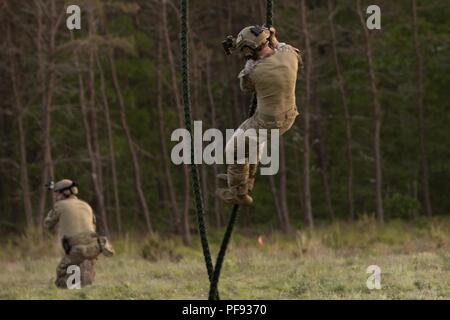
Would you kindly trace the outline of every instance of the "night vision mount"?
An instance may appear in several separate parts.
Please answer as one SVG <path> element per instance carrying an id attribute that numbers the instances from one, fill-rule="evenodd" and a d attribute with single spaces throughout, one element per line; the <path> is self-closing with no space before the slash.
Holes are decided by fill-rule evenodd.
<path id="1" fill-rule="evenodd" d="M 46 185 L 45 183 L 45 187 L 46 187 L 48 191 L 52 191 L 54 190 L 54 186 L 55 184 L 53 180 L 50 180 Z"/>
<path id="2" fill-rule="evenodd" d="M 222 45 L 226 55 L 231 55 L 232 51 L 236 49 L 236 38 L 230 35 L 229 35 L 222 41 Z M 270 41 L 274 33 L 274 29 L 272 27 L 264 25 L 265 26 L 256 25 L 252 26 L 250 30 L 252 34 L 256 37 L 257 37 L 265 30 L 269 30 L 270 32 L 270 37 L 267 39 Z"/>
<path id="3" fill-rule="evenodd" d="M 235 49 L 235 38 L 232 36 L 230 35 L 226 37 L 224 41 L 222 41 L 222 45 L 224 50 L 226 54 L 227 55 L 231 55 L 233 50 Z"/>

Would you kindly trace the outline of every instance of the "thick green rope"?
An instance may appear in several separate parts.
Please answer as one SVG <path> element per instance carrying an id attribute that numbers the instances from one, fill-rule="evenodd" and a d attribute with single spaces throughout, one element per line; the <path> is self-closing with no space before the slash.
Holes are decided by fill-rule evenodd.
<path id="1" fill-rule="evenodd" d="M 222 266 L 225 256 L 226 252 L 233 230 L 239 209 L 239 205 L 234 205 L 231 212 L 227 228 L 222 242 L 218 256 L 216 262 L 214 271 L 213 276 L 210 282 L 210 286 L 209 297 L 210 300 L 215 300 L 216 294 L 218 291 L 218 284 L 220 276 Z M 266 27 L 272 26 L 273 22 L 273 0 L 266 0 Z M 248 117 L 253 116 L 256 110 L 257 104 L 256 92 L 252 97 L 251 105 L 250 105 L 248 113 Z M 218 295 L 217 298 L 218 301 Z"/>
<path id="2" fill-rule="evenodd" d="M 266 3 L 266 26 L 268 27 L 273 25 L 273 0 L 267 0 Z"/>
<path id="3" fill-rule="evenodd" d="M 184 105 L 185 125 L 192 138 L 192 126 L 190 100 L 189 79 L 189 64 L 188 41 L 188 0 L 180 0 L 181 12 L 181 29 L 180 33 L 181 53 L 182 85 L 183 101 Z M 204 211 L 202 195 L 200 187 L 199 174 L 197 166 L 194 161 L 194 143 L 191 139 L 191 171 L 193 190 L 195 197 L 195 201 L 199 231 L 206 266 L 210 282 L 213 275 L 213 267 L 211 255 L 209 247 L 204 218 Z M 218 291 L 216 291 L 214 298 L 219 299 Z"/>
<path id="4" fill-rule="evenodd" d="M 209 300 L 219 300 L 219 295 L 217 287 L 223 262 L 232 233 L 239 209 L 239 205 L 234 205 L 229 220 L 228 224 L 220 249 L 216 262 L 216 268 L 213 269 L 212 260 L 209 247 L 204 219 L 204 212 L 202 195 L 200 185 L 198 169 L 194 161 L 195 150 L 193 141 L 191 141 L 191 171 L 193 190 L 195 196 L 195 200 L 199 230 L 205 262 L 210 282 Z M 187 39 L 188 35 L 188 0 L 180 0 L 181 14 L 181 29 L 180 33 L 181 53 L 182 86 L 185 121 L 186 128 L 192 137 L 192 124 L 190 102 L 189 79 L 189 64 L 188 43 Z M 267 0 L 267 6 L 266 25 L 271 27 L 273 14 L 273 0 Z M 256 95 L 254 93 L 249 111 L 249 116 L 254 115 L 257 104 Z"/>

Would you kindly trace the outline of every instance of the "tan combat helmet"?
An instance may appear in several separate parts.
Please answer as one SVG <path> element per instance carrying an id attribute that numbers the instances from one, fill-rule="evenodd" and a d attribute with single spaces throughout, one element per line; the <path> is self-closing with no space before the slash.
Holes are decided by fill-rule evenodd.
<path id="1" fill-rule="evenodd" d="M 54 184 L 53 191 L 56 192 L 62 193 L 67 196 L 71 195 L 69 194 L 74 194 L 74 195 L 78 194 L 78 192 L 77 183 L 71 180 L 67 179 L 63 179 Z"/>
<path id="2" fill-rule="evenodd" d="M 255 26 L 250 26 L 246 27 L 240 31 L 236 39 L 236 48 L 240 50 L 247 56 L 253 55 L 254 51 L 260 47 L 268 42 L 271 35 L 270 29 L 263 27 L 257 25 Z"/>

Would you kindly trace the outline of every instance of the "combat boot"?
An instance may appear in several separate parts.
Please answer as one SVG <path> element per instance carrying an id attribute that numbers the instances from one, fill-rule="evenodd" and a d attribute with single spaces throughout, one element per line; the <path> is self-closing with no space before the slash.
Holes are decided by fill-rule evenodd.
<path id="1" fill-rule="evenodd" d="M 233 166 L 234 165 L 228 166 L 228 174 L 223 174 L 217 175 L 217 178 L 223 181 L 227 180 L 228 188 L 220 188 L 216 191 L 216 195 L 222 200 L 227 203 L 248 206 L 252 205 L 253 201 L 252 197 L 248 196 L 248 187 L 249 167 L 247 163 L 243 165 Z"/>
<path id="2" fill-rule="evenodd" d="M 219 188 L 216 192 L 216 194 L 220 199 L 226 203 L 232 204 L 236 204 L 244 206 L 249 206 L 253 204 L 253 198 L 247 194 L 243 195 L 237 195 L 233 193 L 230 189 L 226 188 Z"/>
<path id="3" fill-rule="evenodd" d="M 106 237 L 102 236 L 101 235 L 98 239 L 99 244 L 101 249 L 101 252 L 104 256 L 109 257 L 113 256 L 115 253 L 113 248 L 111 244 Z"/>

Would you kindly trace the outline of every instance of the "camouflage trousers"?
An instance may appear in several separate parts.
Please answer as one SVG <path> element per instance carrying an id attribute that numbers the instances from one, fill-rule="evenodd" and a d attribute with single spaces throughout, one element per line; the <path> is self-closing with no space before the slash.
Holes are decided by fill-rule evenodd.
<path id="1" fill-rule="evenodd" d="M 242 196 L 248 194 L 253 190 L 256 173 L 261 156 L 261 152 L 266 148 L 270 147 L 269 141 L 271 140 L 270 129 L 278 129 L 280 136 L 289 130 L 293 125 L 298 114 L 297 107 L 287 112 L 278 116 L 269 116 L 260 114 L 257 110 L 254 115 L 243 122 L 235 132 L 231 139 L 227 143 L 225 150 L 225 154 L 233 153 L 235 162 L 227 166 L 227 180 L 229 188 L 233 195 Z M 255 129 L 255 134 L 246 135 L 245 144 L 245 149 L 244 158 L 240 159 L 236 156 L 238 153 L 236 140 L 233 143 L 233 139 L 238 139 L 245 131 L 251 129 Z M 252 139 L 257 146 L 256 156 L 250 162 L 249 146 Z M 260 137 L 259 129 L 268 129 L 267 137 Z M 236 163 L 239 159 L 241 163 Z"/>
<path id="2" fill-rule="evenodd" d="M 60 288 L 68 288 L 67 279 L 73 274 L 68 271 L 70 266 L 75 266 L 79 267 L 80 273 L 80 283 L 82 287 L 92 284 L 95 279 L 95 261 L 99 254 L 103 252 L 97 234 L 89 232 L 90 233 L 84 233 L 67 239 L 69 248 L 65 248 L 66 252 L 65 256 L 61 260 L 56 270 L 56 278 L 55 285 Z"/>
<path id="3" fill-rule="evenodd" d="M 70 275 L 67 272 L 68 268 L 73 265 L 79 266 L 80 270 L 80 281 L 81 287 L 86 287 L 84 286 L 90 285 L 94 282 L 96 273 L 95 272 L 95 259 L 89 260 L 84 260 L 80 263 L 79 261 L 73 261 L 70 256 L 66 255 L 62 259 L 57 267 L 57 276 L 55 284 L 58 288 L 64 288 L 64 289 L 68 288 L 67 282 Z"/>

